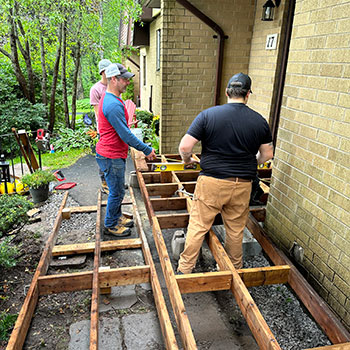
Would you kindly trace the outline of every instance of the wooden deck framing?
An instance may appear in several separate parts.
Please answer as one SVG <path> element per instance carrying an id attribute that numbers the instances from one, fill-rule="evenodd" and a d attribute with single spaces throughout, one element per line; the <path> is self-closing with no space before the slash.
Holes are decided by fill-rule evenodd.
<path id="1" fill-rule="evenodd" d="M 98 194 L 98 201 L 96 206 L 65 208 L 68 196 L 68 191 L 65 195 L 60 206 L 53 229 L 48 239 L 24 302 L 19 314 L 7 346 L 6 350 L 19 350 L 23 347 L 32 318 L 40 296 L 57 293 L 92 289 L 90 331 L 90 350 L 98 350 L 99 312 L 98 307 L 100 293 L 109 293 L 112 286 L 117 286 L 137 284 L 149 282 L 151 284 L 160 324 L 165 344 L 167 349 L 178 350 L 177 344 L 155 267 L 146 237 L 142 227 L 142 222 L 137 207 L 133 191 L 130 187 L 131 202 L 123 202 L 123 204 L 132 204 L 134 221 L 140 238 L 101 242 L 101 205 L 106 204 L 101 201 L 101 193 Z M 71 213 L 91 212 L 97 211 L 95 242 L 79 244 L 54 246 L 63 217 L 69 219 Z M 94 252 L 94 265 L 92 271 L 53 275 L 46 275 L 52 256 L 79 254 L 85 254 Z M 100 268 L 101 251 L 111 251 L 121 249 L 131 249 L 141 247 L 146 265 L 111 269 L 106 270 Z"/>
<path id="2" fill-rule="evenodd" d="M 160 260 L 175 318 L 182 342 L 185 349 L 197 349 L 196 343 L 183 301 L 182 294 L 198 292 L 224 290 L 231 290 L 261 350 L 281 349 L 246 287 L 273 284 L 287 283 L 292 288 L 334 345 L 320 348 L 331 350 L 350 349 L 350 334 L 335 316 L 327 305 L 317 294 L 284 254 L 276 248 L 258 223 L 259 218 L 264 217 L 264 212 L 255 210 L 250 213 L 247 226 L 271 260 L 276 266 L 260 268 L 236 270 L 231 262 L 218 238 L 212 229 L 208 233 L 206 238 L 209 247 L 220 269 L 220 272 L 212 272 L 175 275 L 171 264 L 162 233 L 162 229 L 187 227 L 192 200 L 191 198 L 199 172 L 194 170 L 161 172 L 152 172 L 152 163 L 144 160 L 143 154 L 132 149 L 132 154 L 139 184 L 141 190 L 152 229 L 154 239 Z M 160 162 L 179 161 L 179 155 L 160 155 Z M 161 214 L 162 211 L 172 212 L 170 214 Z M 222 218 L 216 218 L 219 222 Z"/>

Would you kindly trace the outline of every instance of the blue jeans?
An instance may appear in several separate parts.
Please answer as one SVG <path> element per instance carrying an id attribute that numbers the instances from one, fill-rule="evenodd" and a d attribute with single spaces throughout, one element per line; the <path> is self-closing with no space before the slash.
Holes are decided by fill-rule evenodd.
<path id="1" fill-rule="evenodd" d="M 96 160 L 100 169 L 103 172 L 109 189 L 109 193 L 107 203 L 106 214 L 104 222 L 105 227 L 112 227 L 118 224 L 118 221 L 122 214 L 121 209 L 121 204 L 123 200 L 125 193 L 125 159 L 120 158 L 114 159 L 107 158 L 100 155 L 96 153 Z"/>

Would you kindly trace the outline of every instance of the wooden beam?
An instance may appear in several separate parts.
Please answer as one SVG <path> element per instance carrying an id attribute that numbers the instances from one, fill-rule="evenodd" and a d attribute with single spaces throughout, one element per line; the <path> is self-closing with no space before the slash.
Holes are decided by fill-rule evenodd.
<path id="1" fill-rule="evenodd" d="M 284 284 L 288 282 L 288 277 L 290 269 L 289 265 L 283 265 L 281 266 L 275 266 L 261 267 L 245 269 L 240 269 L 236 270 L 239 275 L 244 283 L 246 287 L 251 287 L 256 286 L 276 284 Z"/>
<path id="2" fill-rule="evenodd" d="M 146 184 L 155 183 L 160 183 L 160 172 L 143 172 L 142 175 Z"/>
<path id="3" fill-rule="evenodd" d="M 75 273 L 41 276 L 38 281 L 39 294 L 44 295 L 92 289 L 93 271 L 84 271 Z M 130 285 L 149 282 L 150 281 L 149 266 L 145 265 L 146 266 L 138 266 L 118 268 L 106 270 L 99 270 L 99 287 L 104 288 L 118 286 Z"/>
<path id="4" fill-rule="evenodd" d="M 216 272 L 196 273 L 181 275 L 177 275 L 176 278 L 181 294 L 192 293 L 213 291 L 224 290 L 229 290 L 231 287 L 232 279 L 232 275 L 231 271 Z"/>
<path id="5" fill-rule="evenodd" d="M 152 206 L 154 211 L 160 211 L 179 210 L 185 210 L 186 208 L 186 198 L 174 197 L 172 198 L 154 198 L 150 199 Z"/>
<path id="6" fill-rule="evenodd" d="M 99 313 L 98 309 L 99 305 L 100 287 L 99 276 L 99 272 L 101 253 L 101 249 L 100 245 L 101 239 L 101 217 L 102 201 L 102 197 L 101 190 L 99 190 L 98 195 L 97 211 L 95 240 L 94 261 L 93 267 L 92 286 L 91 309 L 90 319 L 90 350 L 98 350 L 99 321 Z"/>
<path id="7" fill-rule="evenodd" d="M 53 247 L 52 254 L 54 256 L 70 255 L 91 253 L 94 252 L 95 246 L 95 242 L 91 242 L 87 243 L 76 244 L 66 245 L 57 245 Z M 101 242 L 101 252 L 107 251 L 111 251 L 125 249 L 130 249 L 139 248 L 143 245 L 139 237 L 134 239 L 127 239 Z"/>
<path id="8" fill-rule="evenodd" d="M 141 173 L 137 171 L 138 180 L 152 228 L 152 233 L 157 250 L 168 291 L 179 333 L 185 350 L 191 349 L 197 349 L 196 343 L 193 335 L 192 330 L 181 295 L 175 276 L 160 227 L 158 221 L 152 208 L 148 193 Z"/>
<path id="9" fill-rule="evenodd" d="M 130 148 L 132 157 L 134 161 L 135 169 L 140 172 L 144 171 L 148 172 L 149 168 L 146 161 L 144 153 L 133 148 Z"/>
<path id="10" fill-rule="evenodd" d="M 209 291 L 228 290 L 231 288 L 232 279 L 232 275 L 231 271 L 220 271 L 218 272 L 195 273 L 183 275 L 177 275 L 176 277 L 180 290 L 182 294 L 189 293 L 205 292 Z M 237 272 L 247 288 L 248 287 L 275 284 L 283 284 L 288 282 L 288 275 L 290 268 L 287 264 L 283 266 L 261 267 L 256 268 L 242 269 L 237 270 Z"/>
<path id="11" fill-rule="evenodd" d="M 133 208 L 134 218 L 137 230 L 139 236 L 142 241 L 142 249 L 144 257 L 146 263 L 150 268 L 150 280 L 152 288 L 154 300 L 156 305 L 157 311 L 158 316 L 165 345 L 167 350 L 178 350 L 178 347 L 175 335 L 166 305 L 162 290 L 149 246 L 147 240 L 145 233 L 142 227 L 142 222 L 141 217 L 137 209 L 136 201 L 133 189 L 129 188 L 130 196 L 133 204 Z"/>
<path id="12" fill-rule="evenodd" d="M 264 208 L 250 208 L 250 212 L 255 218 L 258 222 L 264 222 L 266 217 L 266 209 Z"/>
<path id="13" fill-rule="evenodd" d="M 50 263 L 52 249 L 56 241 L 59 228 L 62 221 L 62 211 L 67 201 L 68 195 L 67 191 L 63 198 L 54 223 L 53 229 L 47 241 L 32 280 L 25 299 L 12 332 L 6 350 L 18 350 L 22 349 L 31 321 L 38 299 L 39 294 L 38 289 L 38 281 L 39 277 L 46 274 Z"/>
<path id="14" fill-rule="evenodd" d="M 246 320 L 248 325 L 252 332 L 255 339 L 261 350 L 277 350 L 281 349 L 275 338 L 247 289 L 237 272 L 220 242 L 214 232 L 211 229 L 207 238 L 208 244 L 221 270 L 230 270 L 233 276 L 231 290 L 242 313 Z"/>
<path id="15" fill-rule="evenodd" d="M 252 215 L 249 215 L 247 223 L 247 227 L 275 265 L 289 265 L 290 269 L 288 283 L 325 333 L 333 344 L 350 342 L 350 334 L 330 309 L 326 303 L 311 286 L 301 274 L 289 259 L 281 250 L 276 247 L 266 233 Z"/>
<path id="16" fill-rule="evenodd" d="M 173 196 L 178 189 L 178 186 L 175 184 L 169 184 L 165 183 L 163 184 L 159 183 L 161 184 L 149 184 L 145 185 L 148 192 L 149 196 L 163 196 L 165 195 L 169 197 Z"/>
<path id="17" fill-rule="evenodd" d="M 169 228 L 184 228 L 188 226 L 189 217 L 189 213 L 184 213 L 182 214 L 168 214 L 156 215 L 158 221 L 160 226 L 162 229 Z"/>
<path id="18" fill-rule="evenodd" d="M 182 171 L 176 171 L 175 173 L 178 178 L 181 181 L 179 182 L 196 181 L 199 175 L 200 170 L 191 171 L 193 170 L 186 170 Z"/>

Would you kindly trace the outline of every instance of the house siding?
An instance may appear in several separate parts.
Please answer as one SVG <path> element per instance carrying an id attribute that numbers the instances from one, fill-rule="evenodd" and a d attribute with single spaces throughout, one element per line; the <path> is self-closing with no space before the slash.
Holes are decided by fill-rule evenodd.
<path id="1" fill-rule="evenodd" d="M 319 293 L 339 316 L 345 325 L 350 329 L 350 228 L 349 224 L 350 198 L 350 70 L 350 3 L 346 1 L 307 1 L 297 0 L 293 28 L 275 157 L 272 181 L 267 209 L 266 227 L 273 240 L 286 251 L 290 248 L 294 240 L 306 250 L 303 266 L 309 273 L 309 280 Z"/>

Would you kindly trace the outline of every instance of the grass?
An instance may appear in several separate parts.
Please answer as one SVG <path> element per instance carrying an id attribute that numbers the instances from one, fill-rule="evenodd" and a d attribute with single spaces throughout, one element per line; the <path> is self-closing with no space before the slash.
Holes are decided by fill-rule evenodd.
<path id="1" fill-rule="evenodd" d="M 79 159 L 87 154 L 91 152 L 91 150 L 89 149 L 72 149 L 72 150 L 64 152 L 47 153 L 43 154 L 42 155 L 42 165 L 46 168 L 47 166 L 49 170 L 55 170 L 64 168 L 69 166 L 73 164 Z"/>
<path id="2" fill-rule="evenodd" d="M 48 153 L 42 153 L 41 156 L 42 166 L 46 169 L 51 170 L 55 170 L 64 168 L 74 164 L 76 161 L 87 154 L 88 154 L 92 151 L 88 148 L 84 149 L 73 149 L 69 151 L 62 152 Z M 14 164 L 20 163 L 20 158 L 16 157 L 14 160 Z"/>

